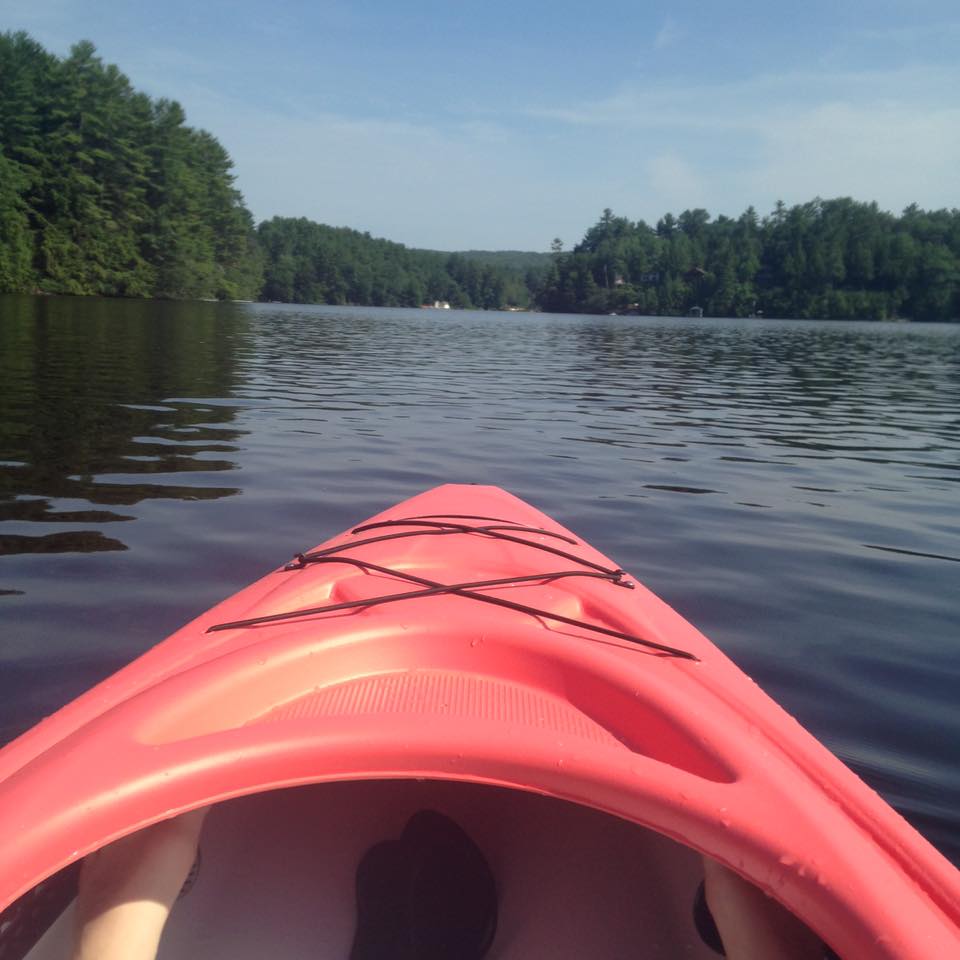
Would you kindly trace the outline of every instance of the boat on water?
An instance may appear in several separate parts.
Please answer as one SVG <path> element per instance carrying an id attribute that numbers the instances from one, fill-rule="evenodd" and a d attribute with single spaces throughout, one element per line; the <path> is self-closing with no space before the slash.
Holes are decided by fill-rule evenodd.
<path id="1" fill-rule="evenodd" d="M 692 905 L 703 877 L 702 854 L 721 863 L 791 910 L 844 960 L 922 960 L 960 956 L 960 873 L 878 796 L 788 715 L 689 623 L 598 551 L 530 505 L 495 487 L 446 485 L 414 497 L 296 557 L 209 611 L 0 750 L 0 958 L 42 960 L 66 955 L 77 863 L 109 842 L 191 809 L 216 803 L 204 829 L 198 872 L 168 923 L 159 958 L 347 957 L 355 928 L 354 875 L 364 853 L 428 808 L 455 820 L 481 849 L 497 882 L 499 918 L 490 958 L 715 957 L 697 930 Z"/>

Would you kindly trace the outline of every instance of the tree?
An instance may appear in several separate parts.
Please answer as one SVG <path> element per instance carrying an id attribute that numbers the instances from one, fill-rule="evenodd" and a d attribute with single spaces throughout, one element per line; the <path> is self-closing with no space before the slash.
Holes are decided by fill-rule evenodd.
<path id="1" fill-rule="evenodd" d="M 26 178 L 15 163 L 9 160 L 0 151 L 0 292 L 24 292 L 29 289 L 32 277 L 32 240 L 26 208 L 21 195 L 26 187 Z"/>
<path id="2" fill-rule="evenodd" d="M 76 44 L 65 59 L 51 56 L 25 34 L 0 34 L 0 147 L 5 155 L 2 205 L 5 237 L 13 231 L 18 241 L 5 240 L 4 282 L 22 274 L 24 216 L 32 255 L 30 284 L 58 293 L 185 297 L 252 296 L 260 290 L 262 258 L 254 243 L 251 218 L 234 186 L 230 159 L 214 137 L 188 128 L 180 106 L 137 93 L 116 66 L 103 64 L 88 40 Z"/>

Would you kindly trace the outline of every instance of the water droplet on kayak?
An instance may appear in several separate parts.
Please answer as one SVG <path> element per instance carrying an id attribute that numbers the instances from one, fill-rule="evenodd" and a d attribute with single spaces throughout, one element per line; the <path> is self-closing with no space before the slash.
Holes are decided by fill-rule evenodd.
<path id="1" fill-rule="evenodd" d="M 796 865 L 797 861 L 794 857 L 788 854 L 782 854 L 779 859 L 779 863 L 784 866 L 789 867 Z"/>
<path id="2" fill-rule="evenodd" d="M 482 644 L 483 640 L 482 638 L 475 638 L 469 642 L 472 648 L 476 648 Z"/>
<path id="3" fill-rule="evenodd" d="M 731 825 L 731 821 L 727 818 L 721 818 L 720 822 L 722 827 L 725 829 L 729 829 Z"/>

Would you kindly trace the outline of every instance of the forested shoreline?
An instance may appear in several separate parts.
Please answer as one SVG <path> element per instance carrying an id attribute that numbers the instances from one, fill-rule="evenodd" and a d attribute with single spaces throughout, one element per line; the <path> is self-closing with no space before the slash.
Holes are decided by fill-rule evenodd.
<path id="1" fill-rule="evenodd" d="M 138 93 L 116 66 L 103 64 L 87 40 L 74 46 L 66 58 L 55 57 L 24 33 L 0 34 L 0 292 L 14 292 L 185 299 L 255 299 L 286 302 L 411 306 L 438 301 L 476 309 L 531 308 L 557 312 L 684 314 L 698 309 L 711 316 L 765 316 L 949 321 L 960 317 L 960 210 L 923 211 L 912 205 L 898 216 L 850 199 L 815 200 L 760 217 L 752 207 L 735 219 L 696 209 L 664 216 L 654 227 L 606 212 L 569 253 L 555 240 L 552 255 L 509 251 L 448 253 L 414 249 L 344 227 L 325 226 L 302 218 L 273 218 L 256 226 L 237 187 L 229 154 L 211 133 L 190 128 L 179 104 Z"/>
<path id="2" fill-rule="evenodd" d="M 554 263 L 537 300 L 545 310 L 562 312 L 676 314 L 698 309 L 711 316 L 754 316 L 842 319 L 945 321 L 960 318 L 960 210 L 926 212 L 912 205 L 898 217 L 880 210 L 876 203 L 859 203 L 848 198 L 817 200 L 789 208 L 779 203 L 771 215 L 761 219 L 752 207 L 736 219 L 721 216 L 714 220 L 704 209 L 687 210 L 678 217 L 667 214 L 653 227 L 616 216 L 608 209 L 571 253 L 564 253 L 555 240 Z"/>

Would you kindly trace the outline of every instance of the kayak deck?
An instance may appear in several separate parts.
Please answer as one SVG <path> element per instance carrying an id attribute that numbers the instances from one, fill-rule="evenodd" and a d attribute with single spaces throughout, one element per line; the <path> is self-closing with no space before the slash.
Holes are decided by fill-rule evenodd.
<path id="1" fill-rule="evenodd" d="M 176 905 L 163 937 L 158 959 L 257 960 L 273 955 L 289 960 L 346 960 L 355 926 L 354 878 L 357 864 L 370 845 L 399 834 L 409 817 L 420 809 L 436 809 L 455 819 L 478 844 L 490 863 L 499 891 L 499 923 L 488 960 L 560 960 L 586 957 L 707 959 L 715 956 L 701 942 L 692 923 L 692 901 L 702 873 L 699 857 L 692 851 L 653 832 L 586 808 L 533 794 L 457 782 L 398 780 L 323 784 L 259 794 L 225 803 L 212 811 L 205 825 L 197 881 Z M 29 960 L 60 960 L 67 955 L 73 908 L 69 909 L 28 955 Z"/>
<path id="2" fill-rule="evenodd" d="M 508 825 L 534 794 L 577 805 L 548 831 L 551 860 L 506 858 L 524 895 L 509 902 L 565 925 L 569 909 L 550 894 L 562 876 L 577 903 L 593 902 L 595 885 L 613 906 L 629 896 L 629 932 L 614 919 L 589 924 L 583 938 L 558 934 L 551 956 L 575 942 L 578 954 L 632 957 L 669 934 L 668 956 L 694 949 L 688 912 L 700 872 L 691 866 L 677 895 L 657 896 L 667 881 L 645 884 L 645 866 L 663 848 L 682 866 L 704 853 L 759 887 L 800 918 L 842 957 L 899 960 L 958 955 L 960 947 L 960 874 L 889 807 L 769 698 L 697 630 L 607 558 L 547 516 L 498 488 L 443 486 L 404 502 L 287 563 L 219 605 L 0 751 L 0 908 L 18 899 L 43 880 L 109 841 L 192 808 L 226 801 L 212 823 L 247 805 L 266 804 L 250 834 L 292 821 L 292 847 L 317 834 L 315 809 L 291 818 L 270 813 L 285 789 L 357 790 L 365 824 L 380 825 L 392 788 L 337 785 L 360 781 L 451 782 L 485 809 L 496 795 L 510 798 L 494 821 Z M 309 891 L 309 909 L 352 894 L 352 872 L 365 849 L 403 826 L 394 822 L 389 831 L 361 830 L 346 853 L 347 877 L 315 895 L 325 854 L 307 858 L 313 879 L 266 871 L 268 888 L 285 904 L 290 888 Z M 568 841 L 604 815 L 623 828 L 628 860 L 570 870 Z M 325 922 L 340 951 L 352 935 L 342 899 Z M 240 831 L 212 858 L 249 857 Z M 494 859 L 496 849 L 468 817 L 450 811 Z M 601 929 L 624 933 L 607 951 L 597 947 Z M 538 814 L 518 835 L 538 836 Z M 232 908 L 240 890 L 212 902 Z M 675 901 L 678 911 L 664 929 L 661 919 Z M 235 911 L 215 931 L 227 935 Z"/>

